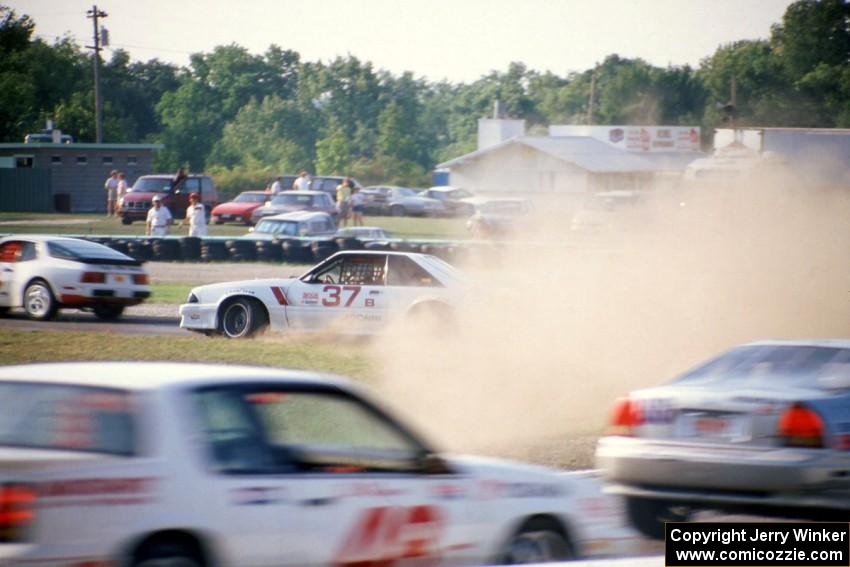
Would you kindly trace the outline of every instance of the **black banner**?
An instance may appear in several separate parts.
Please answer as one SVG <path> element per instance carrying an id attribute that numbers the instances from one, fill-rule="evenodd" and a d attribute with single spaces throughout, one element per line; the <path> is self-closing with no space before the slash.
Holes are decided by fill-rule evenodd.
<path id="1" fill-rule="evenodd" d="M 745 567 L 753 566 L 850 567 L 850 524 L 829 522 L 811 523 L 671 523 L 665 525 L 665 566 L 670 567 L 693 567 L 712 566 Z"/>

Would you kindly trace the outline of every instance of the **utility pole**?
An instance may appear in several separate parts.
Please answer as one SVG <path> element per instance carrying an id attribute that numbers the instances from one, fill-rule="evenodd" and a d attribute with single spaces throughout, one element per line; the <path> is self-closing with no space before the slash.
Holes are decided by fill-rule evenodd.
<path id="1" fill-rule="evenodd" d="M 592 71 L 590 92 L 588 105 L 587 120 L 587 125 L 592 125 L 593 121 L 594 109 L 596 94 L 597 67 L 594 67 L 594 70 Z"/>
<path id="2" fill-rule="evenodd" d="M 94 85 L 95 107 L 96 137 L 96 143 L 101 144 L 103 139 L 102 99 L 100 89 L 100 52 L 102 48 L 100 44 L 100 37 L 98 25 L 98 19 L 108 17 L 106 12 L 98 10 L 96 5 L 93 5 L 92 9 L 87 11 L 87 17 L 93 19 L 93 28 L 94 46 L 85 46 L 94 50 Z"/>

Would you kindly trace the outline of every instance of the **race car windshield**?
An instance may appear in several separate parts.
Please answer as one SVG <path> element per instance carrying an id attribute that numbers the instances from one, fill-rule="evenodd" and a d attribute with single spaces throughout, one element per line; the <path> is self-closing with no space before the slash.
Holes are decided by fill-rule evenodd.
<path id="1" fill-rule="evenodd" d="M 850 349 L 827 347 L 788 345 L 751 345 L 734 349 L 681 376 L 676 382 L 717 381 L 755 379 L 780 380 L 798 380 L 804 383 L 812 382 L 829 374 L 839 373 L 850 374 Z"/>
<path id="2" fill-rule="evenodd" d="M 266 199 L 266 195 L 260 194 L 240 193 L 233 202 L 244 203 L 263 203 Z"/>
<path id="3" fill-rule="evenodd" d="M 136 452 L 134 417 L 129 393 L 121 390 L 67 385 L 18 382 L 0 382 L 0 446 L 88 452 L 129 456 Z"/>

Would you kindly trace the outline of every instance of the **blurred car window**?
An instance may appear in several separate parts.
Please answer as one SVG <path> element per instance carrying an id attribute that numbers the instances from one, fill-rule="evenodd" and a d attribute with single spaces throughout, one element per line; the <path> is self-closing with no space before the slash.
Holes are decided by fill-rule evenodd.
<path id="1" fill-rule="evenodd" d="M 802 378 L 808 380 L 814 380 L 830 367 L 846 362 L 850 354 L 847 349 L 812 346 L 760 345 L 753 345 L 736 348 L 681 376 L 677 382 L 687 382 L 701 380 L 739 380 L 769 376 L 773 379 L 792 378 Z"/>
<path id="2" fill-rule="evenodd" d="M 405 256 L 400 256 L 392 255 L 388 257 L 388 264 L 387 285 L 394 286 L 438 287 L 441 287 L 440 282 L 436 281 L 429 273 L 409 258 Z"/>

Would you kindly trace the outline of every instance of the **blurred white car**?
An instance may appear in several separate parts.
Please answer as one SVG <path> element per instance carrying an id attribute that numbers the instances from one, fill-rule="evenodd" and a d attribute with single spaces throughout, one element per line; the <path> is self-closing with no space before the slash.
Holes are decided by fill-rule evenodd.
<path id="1" fill-rule="evenodd" d="M 394 186 L 371 186 L 363 189 L 364 205 L 367 210 L 379 213 L 388 213 L 393 216 L 441 216 L 446 213 L 446 209 L 442 202 L 436 199 L 423 196 L 413 189 Z"/>
<path id="2" fill-rule="evenodd" d="M 210 334 L 217 333 L 232 338 L 248 337 L 264 329 L 310 331 L 333 330 L 341 333 L 372 334 L 380 332 L 390 323 L 404 317 L 439 317 L 449 322 L 454 308 L 471 286 L 464 274 L 443 260 L 431 255 L 382 251 L 341 251 L 321 262 L 299 278 L 252 280 L 218 283 L 194 288 L 179 311 L 181 327 Z"/>
<path id="3" fill-rule="evenodd" d="M 594 233 L 610 231 L 615 227 L 620 216 L 641 201 L 641 193 L 634 191 L 616 190 L 593 194 L 575 214 L 571 221 L 570 230 L 579 233 Z"/>
<path id="4" fill-rule="evenodd" d="M 623 525 L 621 502 L 603 495 L 595 479 L 491 459 L 445 456 L 347 381 L 293 371 L 226 366 L 133 362 L 54 364 L 4 367 L 0 377 L 0 565 L 120 565 L 129 567 L 176 566 L 180 567 L 302 565 L 470 565 L 537 562 L 622 552 L 623 542 L 635 542 L 635 533 Z"/>
<path id="5" fill-rule="evenodd" d="M 531 202 L 523 198 L 491 198 L 476 197 L 465 200 L 473 205 L 475 212 L 467 221 L 467 228 L 474 236 L 482 238 L 507 235 L 524 225 L 528 225 L 528 216 L 533 210 Z"/>
<path id="6" fill-rule="evenodd" d="M 5 314 L 9 309 L 22 307 L 31 319 L 46 320 L 53 318 L 62 307 L 90 310 L 100 319 L 111 320 L 121 316 L 125 307 L 140 304 L 150 296 L 149 278 L 139 261 L 101 244 L 79 239 L 48 236 L 15 235 L 0 239 L 0 314 Z"/>
<path id="7" fill-rule="evenodd" d="M 256 240 L 271 240 L 290 237 L 333 237 L 337 230 L 335 221 L 329 214 L 322 212 L 299 211 L 288 213 L 278 214 L 260 219 L 255 227 L 250 228 L 248 233 L 241 237 Z"/>

